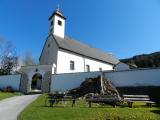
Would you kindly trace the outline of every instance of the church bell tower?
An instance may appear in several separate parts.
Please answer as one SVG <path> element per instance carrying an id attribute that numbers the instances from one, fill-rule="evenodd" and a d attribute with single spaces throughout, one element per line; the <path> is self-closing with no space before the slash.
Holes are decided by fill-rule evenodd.
<path id="1" fill-rule="evenodd" d="M 60 8 L 56 9 L 53 13 L 49 18 L 50 25 L 50 29 L 49 34 L 52 34 L 62 38 L 64 38 L 65 34 L 65 22 L 66 18 L 63 14 L 59 9 Z"/>

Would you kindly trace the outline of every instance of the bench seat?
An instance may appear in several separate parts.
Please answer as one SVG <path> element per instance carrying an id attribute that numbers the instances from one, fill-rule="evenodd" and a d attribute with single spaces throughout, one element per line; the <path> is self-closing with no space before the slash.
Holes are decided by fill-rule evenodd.
<path id="1" fill-rule="evenodd" d="M 128 106 L 131 107 L 132 107 L 133 103 L 136 102 L 142 102 L 147 104 L 147 106 L 152 107 L 152 104 L 156 103 L 152 101 L 151 101 L 150 97 L 147 95 L 123 95 L 123 101 L 128 103 Z"/>
<path id="2" fill-rule="evenodd" d="M 72 102 L 72 107 L 76 106 L 75 105 L 76 99 L 71 98 L 73 97 L 68 96 L 66 97 L 64 97 L 60 99 L 59 97 L 58 99 L 54 98 L 48 99 L 49 104 L 50 102 L 50 107 L 53 107 L 54 104 L 59 102 L 63 102 L 70 101 Z"/>

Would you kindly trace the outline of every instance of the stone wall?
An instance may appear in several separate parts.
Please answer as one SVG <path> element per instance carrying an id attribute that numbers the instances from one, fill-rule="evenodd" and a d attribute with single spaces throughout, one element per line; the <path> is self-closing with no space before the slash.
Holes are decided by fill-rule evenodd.
<path id="1" fill-rule="evenodd" d="M 29 80 L 27 74 L 24 74 L 24 72 L 21 76 L 20 89 L 20 91 L 26 94 L 29 92 Z"/>
<path id="2" fill-rule="evenodd" d="M 15 74 L 17 75 L 1 75 L 0 78 L 0 89 L 2 89 L 6 87 L 11 86 L 14 90 L 19 91 L 20 82 L 21 76 L 20 74 Z"/>
<path id="3" fill-rule="evenodd" d="M 51 71 L 47 71 L 47 73 L 46 71 L 43 77 L 42 84 L 42 92 L 46 93 L 50 92 L 50 90 L 51 78 L 52 72 Z"/>

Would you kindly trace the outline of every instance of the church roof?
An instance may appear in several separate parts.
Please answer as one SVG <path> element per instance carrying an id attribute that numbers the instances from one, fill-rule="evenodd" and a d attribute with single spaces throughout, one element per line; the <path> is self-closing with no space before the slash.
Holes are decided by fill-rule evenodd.
<path id="1" fill-rule="evenodd" d="M 49 20 L 55 15 L 57 15 L 62 18 L 65 19 L 66 19 L 66 18 L 60 10 L 55 10 L 49 18 Z"/>
<path id="2" fill-rule="evenodd" d="M 56 41 L 58 45 L 59 48 L 64 49 L 69 51 L 74 52 L 78 54 L 83 55 L 87 57 L 88 57 L 98 60 L 109 63 L 114 65 L 118 63 L 119 63 L 119 61 L 113 54 L 105 53 L 95 48 L 89 46 L 78 41 L 73 39 L 74 38 L 67 37 L 63 38 L 53 35 L 53 37 Z"/>

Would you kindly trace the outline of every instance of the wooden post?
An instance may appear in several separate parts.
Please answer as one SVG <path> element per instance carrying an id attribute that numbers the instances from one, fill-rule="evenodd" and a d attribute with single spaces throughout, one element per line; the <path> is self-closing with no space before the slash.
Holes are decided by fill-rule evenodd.
<path id="1" fill-rule="evenodd" d="M 88 104 L 89 104 L 89 108 L 91 108 L 91 101 L 89 101 Z"/>
<path id="2" fill-rule="evenodd" d="M 101 72 L 101 79 L 100 77 L 101 81 L 101 93 L 104 94 L 104 86 L 103 82 L 104 76 L 102 70 Z"/>
<path id="3" fill-rule="evenodd" d="M 72 102 L 72 107 L 76 106 L 75 105 L 75 99 L 73 99 Z"/>

